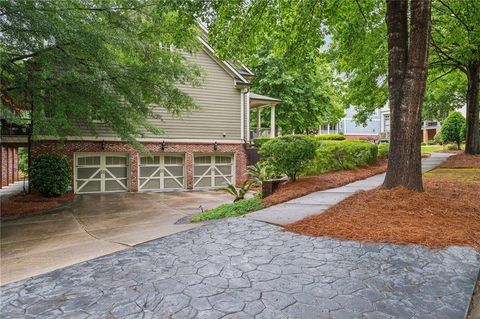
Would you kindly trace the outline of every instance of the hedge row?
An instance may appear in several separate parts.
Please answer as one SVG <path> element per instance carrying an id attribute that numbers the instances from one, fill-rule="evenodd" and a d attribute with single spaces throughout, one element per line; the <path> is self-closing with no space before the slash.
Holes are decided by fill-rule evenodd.
<path id="1" fill-rule="evenodd" d="M 297 136 L 307 136 L 314 139 L 319 141 L 330 140 L 344 140 L 346 139 L 344 135 L 342 134 L 321 134 L 319 135 L 294 135 Z M 273 139 L 274 138 L 268 137 L 257 137 L 252 140 L 254 146 L 259 147 L 260 147 L 267 142 Z"/>
<path id="2" fill-rule="evenodd" d="M 378 148 L 376 144 L 365 141 L 351 140 L 347 141 L 327 141 L 317 148 L 314 159 L 307 165 L 303 172 L 306 175 L 314 175 L 330 171 L 351 169 L 363 166 L 373 163 L 377 160 Z"/>
<path id="3" fill-rule="evenodd" d="M 321 140 L 314 136 L 296 135 L 271 139 L 262 145 L 259 152 L 262 156 L 277 172 L 288 176 L 294 180 L 299 174 L 306 175 L 311 175 L 320 174 L 329 171 L 350 169 L 371 164 L 377 160 L 379 149 L 377 145 L 368 141 L 352 140 Z M 382 146 L 381 158 L 385 157 L 388 152 L 388 146 Z"/>

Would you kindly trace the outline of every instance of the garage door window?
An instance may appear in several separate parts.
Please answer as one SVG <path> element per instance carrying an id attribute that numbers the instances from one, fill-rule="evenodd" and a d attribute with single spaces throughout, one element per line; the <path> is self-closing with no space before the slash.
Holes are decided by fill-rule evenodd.
<path id="1" fill-rule="evenodd" d="M 155 155 L 157 156 L 145 157 L 140 157 L 139 174 L 140 190 L 163 190 L 180 189 L 184 188 L 184 155 Z"/>
<path id="2" fill-rule="evenodd" d="M 198 188 L 217 187 L 224 187 L 233 182 L 233 155 L 198 155 L 194 157 L 194 187 Z"/>
<path id="3" fill-rule="evenodd" d="M 83 193 L 108 192 L 128 191 L 128 156 L 125 154 L 116 154 L 112 155 L 102 154 L 77 154 L 75 166 L 76 172 L 76 193 Z"/>

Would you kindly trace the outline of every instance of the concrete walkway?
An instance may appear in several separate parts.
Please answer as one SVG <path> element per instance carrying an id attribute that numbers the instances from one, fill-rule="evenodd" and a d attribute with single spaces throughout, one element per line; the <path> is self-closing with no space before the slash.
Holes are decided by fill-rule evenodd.
<path id="1" fill-rule="evenodd" d="M 28 180 L 24 183 L 23 179 L 22 181 L 17 181 L 12 184 L 5 186 L 0 189 L 0 197 L 8 196 L 22 193 L 24 190 L 24 185 L 26 190 L 28 190 Z"/>
<path id="2" fill-rule="evenodd" d="M 272 206 L 252 213 L 246 216 L 251 219 L 278 225 L 286 225 L 303 219 L 309 216 L 320 214 L 331 206 L 335 205 L 360 190 L 369 190 L 380 186 L 385 178 L 385 174 L 380 174 L 366 179 L 354 182 L 341 187 L 326 190 L 317 192 L 295 199 L 286 202 L 281 204 Z M 441 153 L 432 153 L 431 157 L 422 159 L 422 172 L 426 172 L 433 169 L 453 154 Z"/>

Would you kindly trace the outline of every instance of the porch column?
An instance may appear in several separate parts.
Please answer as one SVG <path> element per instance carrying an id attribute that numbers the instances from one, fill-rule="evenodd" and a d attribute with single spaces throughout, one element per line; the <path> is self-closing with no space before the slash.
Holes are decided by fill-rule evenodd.
<path id="1" fill-rule="evenodd" d="M 256 132 L 257 130 L 257 136 L 260 136 L 261 124 L 261 109 L 259 106 L 257 109 L 257 127 Z"/>
<path id="2" fill-rule="evenodd" d="M 272 105 L 271 108 L 271 122 L 270 135 L 273 139 L 276 136 L 275 131 L 275 105 Z"/>

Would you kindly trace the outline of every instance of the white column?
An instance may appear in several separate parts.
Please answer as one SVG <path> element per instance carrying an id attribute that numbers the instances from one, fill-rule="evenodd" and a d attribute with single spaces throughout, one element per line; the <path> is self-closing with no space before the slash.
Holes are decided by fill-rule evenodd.
<path id="1" fill-rule="evenodd" d="M 260 136 L 261 122 L 261 107 L 257 107 L 257 135 Z"/>
<path id="2" fill-rule="evenodd" d="M 271 137 L 275 137 L 275 105 L 272 105 L 271 108 L 271 124 L 270 133 Z"/>
<path id="3" fill-rule="evenodd" d="M 330 134 L 330 124 L 327 124 L 327 134 Z"/>

